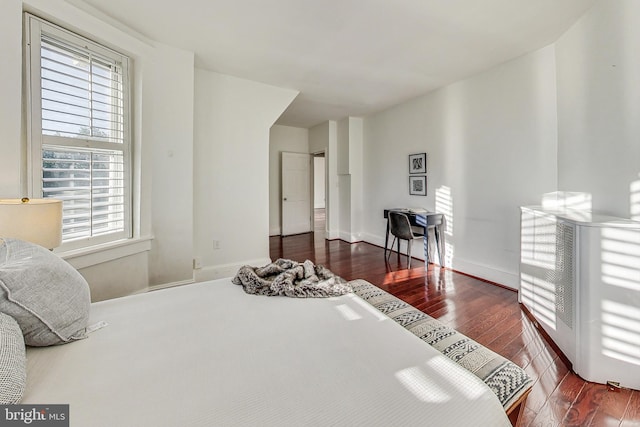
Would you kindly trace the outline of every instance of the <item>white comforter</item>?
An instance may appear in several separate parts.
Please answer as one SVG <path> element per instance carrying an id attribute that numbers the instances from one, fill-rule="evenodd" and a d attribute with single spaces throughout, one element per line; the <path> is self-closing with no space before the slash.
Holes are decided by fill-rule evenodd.
<path id="1" fill-rule="evenodd" d="M 91 322 L 106 321 L 110 325 L 92 333 L 88 339 L 58 347 L 28 348 L 28 384 L 23 403 L 51 404 L 68 402 L 72 427 L 125 426 L 377 426 L 510 426 L 509 422 L 497 398 L 478 378 L 451 361 L 353 294 L 327 299 L 298 299 L 247 295 L 228 278 L 92 304 Z"/>

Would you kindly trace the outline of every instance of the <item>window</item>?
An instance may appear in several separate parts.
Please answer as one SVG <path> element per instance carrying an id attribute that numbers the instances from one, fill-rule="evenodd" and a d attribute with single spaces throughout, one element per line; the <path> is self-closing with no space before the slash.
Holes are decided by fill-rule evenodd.
<path id="1" fill-rule="evenodd" d="M 63 247 L 70 249 L 131 237 L 129 99 L 128 58 L 114 51 L 33 16 L 26 14 L 27 36 L 27 81 L 29 93 L 28 124 L 30 191 L 34 197 L 51 197 L 63 200 Z"/>

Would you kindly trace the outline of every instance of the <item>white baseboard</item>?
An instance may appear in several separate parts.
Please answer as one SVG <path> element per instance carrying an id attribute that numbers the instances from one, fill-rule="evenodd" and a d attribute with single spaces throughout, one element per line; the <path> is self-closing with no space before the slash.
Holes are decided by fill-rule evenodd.
<path id="1" fill-rule="evenodd" d="M 339 232 L 334 230 L 328 230 L 326 233 L 326 238 L 329 240 L 341 239 Z"/>
<path id="2" fill-rule="evenodd" d="M 212 280 L 235 276 L 240 267 L 245 265 L 258 266 L 263 266 L 271 262 L 271 258 L 263 258 L 261 259 L 247 260 L 242 262 L 210 266 L 206 266 L 200 269 L 194 271 L 194 280 L 197 282 Z"/>
<path id="3" fill-rule="evenodd" d="M 381 248 L 384 244 L 384 239 L 381 237 L 368 233 L 362 233 L 362 240 L 366 242 L 377 246 L 381 246 Z"/>
<path id="4" fill-rule="evenodd" d="M 507 272 L 488 266 L 453 257 L 452 264 L 447 266 L 459 272 L 473 276 L 493 282 L 515 290 L 519 290 L 519 274 Z M 364 241 L 384 248 L 384 237 L 367 233 L 363 234 Z M 414 243 L 412 254 L 413 258 L 424 260 L 424 253 L 422 249 L 416 250 L 418 243 Z"/>
<path id="5" fill-rule="evenodd" d="M 361 240 L 374 245 L 384 248 L 385 240 L 384 242 L 384 237 L 367 233 L 363 233 Z M 417 239 L 413 243 L 412 257 L 418 259 L 424 259 L 424 255 L 422 247 L 422 241 L 418 241 Z M 403 254 L 406 249 L 405 244 L 407 243 L 403 242 L 402 247 Z M 391 245 L 392 241 L 392 237 L 390 237 L 388 244 Z M 416 247 L 420 246 L 419 251 Z M 396 249 L 390 248 L 394 251 Z"/>
<path id="6" fill-rule="evenodd" d="M 270 228 L 269 232 L 269 236 L 274 236 L 281 235 L 281 229 L 278 225 L 278 227 L 274 227 Z"/>
<path id="7" fill-rule="evenodd" d="M 354 243 L 363 241 L 362 236 L 361 234 L 353 234 L 346 232 L 341 232 L 343 231 L 339 232 L 339 236 L 338 238 L 342 240 L 350 243 Z"/>
<path id="8" fill-rule="evenodd" d="M 163 284 L 149 286 L 146 291 L 154 291 L 173 287 L 186 285 L 195 283 L 195 279 L 186 279 L 188 280 L 179 281 Z"/>
<path id="9" fill-rule="evenodd" d="M 493 282 L 515 290 L 519 290 L 519 274 L 507 272 L 492 267 L 471 262 L 466 260 L 462 260 L 454 257 L 451 268 L 457 271 Z"/>
<path id="10" fill-rule="evenodd" d="M 143 294 L 149 292 L 151 289 L 151 287 L 145 287 L 145 288 L 137 290 L 127 295 L 134 295 Z"/>
<path id="11" fill-rule="evenodd" d="M 384 237 L 379 236 L 367 233 L 363 233 L 362 240 L 368 243 L 384 248 Z M 412 258 L 420 260 L 424 260 L 423 244 L 421 240 L 419 242 L 416 238 L 416 241 L 412 242 L 413 245 L 412 250 Z M 404 241 L 401 246 L 401 251 L 403 256 L 406 255 L 406 244 Z M 397 246 L 392 247 L 388 248 L 389 251 L 394 252 L 397 250 Z M 388 244 L 391 245 L 392 241 L 390 237 Z"/>

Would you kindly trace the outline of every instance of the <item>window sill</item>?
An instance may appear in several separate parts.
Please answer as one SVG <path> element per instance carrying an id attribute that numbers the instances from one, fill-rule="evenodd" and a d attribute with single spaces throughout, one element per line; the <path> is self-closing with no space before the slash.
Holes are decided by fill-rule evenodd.
<path id="1" fill-rule="evenodd" d="M 79 249 L 70 250 L 62 252 L 55 253 L 67 261 L 76 269 L 80 269 L 107 262 L 120 258 L 133 255 L 147 251 L 151 249 L 152 236 L 148 236 L 129 239 L 125 239 Z"/>

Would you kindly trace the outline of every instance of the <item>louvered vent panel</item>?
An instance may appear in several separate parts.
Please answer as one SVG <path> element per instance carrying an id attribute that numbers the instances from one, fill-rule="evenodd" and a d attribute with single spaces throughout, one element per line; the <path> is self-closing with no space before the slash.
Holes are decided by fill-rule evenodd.
<path id="1" fill-rule="evenodd" d="M 575 282 L 574 256 L 575 252 L 575 226 L 562 222 L 558 222 L 556 232 L 556 265 L 555 272 L 556 312 L 557 318 L 561 320 L 569 327 L 573 330 L 573 298 Z"/>

